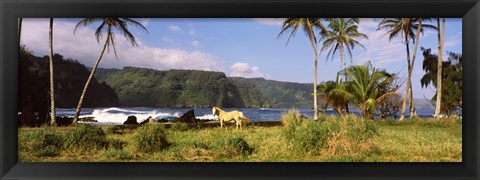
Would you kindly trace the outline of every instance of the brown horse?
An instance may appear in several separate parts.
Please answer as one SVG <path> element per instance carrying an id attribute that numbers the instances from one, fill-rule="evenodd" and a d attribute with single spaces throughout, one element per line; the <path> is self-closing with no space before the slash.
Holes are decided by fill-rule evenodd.
<path id="1" fill-rule="evenodd" d="M 236 128 L 237 130 L 240 126 L 240 129 L 243 129 L 243 125 L 244 127 L 250 120 L 245 116 L 244 116 L 242 112 L 236 110 L 228 112 L 226 112 L 217 107 L 213 107 L 212 110 L 213 117 L 214 116 L 218 116 L 222 128 L 225 122 L 233 120 L 235 120 L 236 124 Z"/>

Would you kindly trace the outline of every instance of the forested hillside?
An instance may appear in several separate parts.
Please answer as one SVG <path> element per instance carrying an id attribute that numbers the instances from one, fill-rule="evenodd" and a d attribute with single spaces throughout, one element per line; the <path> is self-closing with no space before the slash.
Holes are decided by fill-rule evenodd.
<path id="1" fill-rule="evenodd" d="M 161 71 L 144 68 L 126 67 L 121 70 L 117 69 L 97 69 L 96 78 L 100 81 L 105 82 L 112 87 L 119 96 L 120 104 L 124 106 L 142 106 L 165 107 L 210 107 L 214 106 L 227 107 L 271 107 L 270 103 L 252 83 L 241 81 L 231 81 L 221 72 L 215 72 L 191 70 L 177 70 Z"/>
<path id="2" fill-rule="evenodd" d="M 285 82 L 270 80 L 266 80 L 263 78 L 249 78 L 233 77 L 229 77 L 230 80 L 244 82 L 253 83 L 271 103 L 272 107 L 281 108 L 292 108 L 290 107 L 304 108 L 313 107 L 313 98 L 312 94 L 313 90 L 313 84 L 309 83 L 301 83 Z"/>
<path id="3" fill-rule="evenodd" d="M 279 108 L 284 107 L 288 108 L 295 107 L 311 107 L 313 103 L 312 90 L 312 84 L 274 81 L 261 78 L 252 78 L 226 77 L 223 72 L 218 72 L 191 70 L 175 70 L 161 71 L 152 69 L 131 67 L 125 67 L 122 69 L 98 69 L 95 77 L 101 82 L 105 82 L 114 89 L 119 97 L 120 104 L 124 106 L 142 106 L 165 107 L 209 107 L 213 106 L 230 107 L 274 107 Z"/>

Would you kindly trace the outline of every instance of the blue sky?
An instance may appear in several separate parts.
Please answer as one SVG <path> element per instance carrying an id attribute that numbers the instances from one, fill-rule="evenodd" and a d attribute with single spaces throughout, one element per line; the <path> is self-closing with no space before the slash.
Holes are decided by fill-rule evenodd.
<path id="1" fill-rule="evenodd" d="M 139 47 L 132 46 L 120 35 L 116 35 L 119 59 L 115 59 L 113 52 L 106 55 L 99 66 L 105 68 L 121 68 L 125 66 L 145 67 L 162 70 L 171 69 L 194 69 L 225 72 L 226 76 L 257 77 L 262 77 L 273 80 L 308 83 L 313 83 L 313 51 L 308 40 L 303 32 L 298 32 L 286 46 L 287 35 L 277 38 L 282 19 L 190 19 L 137 19 L 148 28 L 149 33 L 130 27 L 137 39 Z M 352 62 L 347 54 L 347 65 L 356 64 L 363 64 L 370 60 L 374 66 L 385 69 L 390 72 L 395 72 L 403 75 L 407 73 L 405 46 L 401 43 L 399 38 L 389 41 L 384 31 L 376 31 L 379 19 L 360 19 L 359 31 L 369 36 L 369 39 L 360 41 L 368 49 L 354 48 Z M 79 19 L 55 19 L 54 30 L 54 52 L 79 61 L 87 66 L 92 66 L 101 50 L 101 46 L 94 37 L 94 30 L 97 24 L 81 29 L 74 35 L 72 30 Z M 22 42 L 37 55 L 45 55 L 48 51 L 48 19 L 25 19 L 22 30 Z M 435 90 L 432 85 L 425 89 L 420 87 L 420 78 L 424 73 L 421 67 L 423 59 L 419 47 L 432 48 L 433 53 L 437 53 L 437 33 L 432 31 L 427 31 L 421 37 L 412 79 L 415 98 L 431 98 Z M 460 53 L 462 48 L 462 19 L 446 19 L 445 50 Z M 336 72 L 342 69 L 339 56 L 326 60 L 326 52 L 320 54 L 318 66 L 318 82 L 330 80 L 334 80 Z M 411 52 L 414 44 L 411 44 Z"/>

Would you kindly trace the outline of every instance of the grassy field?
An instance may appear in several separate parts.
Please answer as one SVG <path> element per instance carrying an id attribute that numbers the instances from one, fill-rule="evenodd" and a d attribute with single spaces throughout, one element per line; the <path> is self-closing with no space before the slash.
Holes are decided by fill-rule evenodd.
<path id="1" fill-rule="evenodd" d="M 344 120 L 332 117 L 320 122 L 308 121 L 292 115 L 293 119 L 298 118 L 294 121 L 284 121 L 282 125 L 263 127 L 258 125 L 250 125 L 241 130 L 235 130 L 233 124 L 227 128 L 194 126 L 190 127 L 186 124 L 164 125 L 122 126 L 98 126 L 80 125 L 76 127 L 61 127 L 19 128 L 19 161 L 24 162 L 38 161 L 59 162 L 115 162 L 119 161 L 136 162 L 151 162 L 176 161 L 190 162 L 194 161 L 237 162 L 305 162 L 309 161 L 316 162 L 462 162 L 462 130 L 461 119 L 439 121 L 430 119 L 408 120 L 404 122 L 383 120 L 377 121 L 365 120 L 349 117 Z"/>

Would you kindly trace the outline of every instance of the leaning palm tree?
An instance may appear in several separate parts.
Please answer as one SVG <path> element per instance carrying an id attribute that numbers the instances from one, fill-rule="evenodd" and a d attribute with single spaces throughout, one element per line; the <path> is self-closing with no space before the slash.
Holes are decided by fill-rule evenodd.
<path id="1" fill-rule="evenodd" d="M 95 35 L 97 39 L 97 42 L 99 42 L 100 38 L 106 33 L 105 43 L 97 60 L 88 78 L 81 95 L 77 106 L 73 122 L 75 125 L 78 121 L 83 101 L 89 85 L 102 58 L 106 49 L 111 47 L 113 50 L 115 55 L 118 59 L 115 42 L 114 33 L 115 29 L 122 33 L 127 40 L 129 40 L 132 46 L 138 46 L 135 38 L 128 28 L 128 24 L 134 26 L 144 30 L 148 33 L 148 30 L 140 23 L 132 19 L 128 18 L 85 18 L 78 23 L 74 29 L 74 33 L 81 27 L 90 25 L 97 22 L 101 23 L 99 27 L 96 30 Z"/>
<path id="2" fill-rule="evenodd" d="M 351 90 L 347 90 L 340 88 L 335 89 L 331 90 L 330 95 L 335 96 L 342 97 L 351 101 L 361 110 L 362 116 L 368 118 L 372 118 L 374 114 L 376 108 L 376 104 L 383 100 L 388 96 L 398 93 L 394 92 L 390 92 L 380 93 L 378 87 L 382 84 L 392 81 L 393 75 L 389 74 L 384 70 L 380 70 L 375 68 L 370 65 L 356 65 L 354 66 L 350 66 L 347 70 L 346 76 L 351 80 L 348 82 Z"/>
<path id="3" fill-rule="evenodd" d="M 300 28 L 305 32 L 310 41 L 310 43 L 314 52 L 314 93 L 313 91 L 314 99 L 314 120 L 318 119 L 317 87 L 317 65 L 318 61 L 317 46 L 317 40 L 315 34 L 315 29 L 319 29 L 323 31 L 328 31 L 324 25 L 320 22 L 320 18 L 288 18 L 283 21 L 282 26 L 277 38 L 279 37 L 288 31 L 290 31 L 286 44 L 287 46 L 291 37 L 295 35 L 295 34 Z"/>
<path id="4" fill-rule="evenodd" d="M 437 68 L 438 66 L 437 75 L 437 90 L 436 97 L 437 97 L 436 101 L 434 117 L 437 118 L 439 117 L 441 110 L 442 87 L 442 62 L 444 46 L 445 26 L 445 18 L 442 19 L 442 29 L 440 33 L 440 18 L 436 18 L 437 22 L 438 33 L 438 49 Z"/>
<path id="5" fill-rule="evenodd" d="M 408 73 L 407 82 L 405 90 L 406 92 L 404 97 L 404 101 L 402 105 L 402 108 L 400 120 L 403 120 L 406 108 L 407 99 L 410 98 L 410 114 L 415 114 L 414 104 L 413 97 L 413 92 L 411 88 L 411 73 L 413 69 L 413 65 L 410 56 L 410 51 L 409 47 L 410 41 L 415 41 L 416 35 L 413 30 L 417 30 L 417 34 L 423 33 L 424 27 L 431 28 L 435 28 L 430 25 L 423 25 L 423 28 L 421 24 L 422 19 L 418 18 L 386 18 L 381 21 L 377 30 L 386 29 L 389 36 L 389 40 L 391 40 L 398 36 L 400 36 L 406 47 L 407 61 Z"/>
<path id="6" fill-rule="evenodd" d="M 51 110 L 50 119 L 51 117 L 50 125 L 56 126 L 57 125 L 56 118 L 55 103 L 54 82 L 54 78 L 53 59 L 53 18 L 50 18 L 49 29 L 49 58 L 50 78 L 50 99 L 51 103 L 50 106 Z"/>

